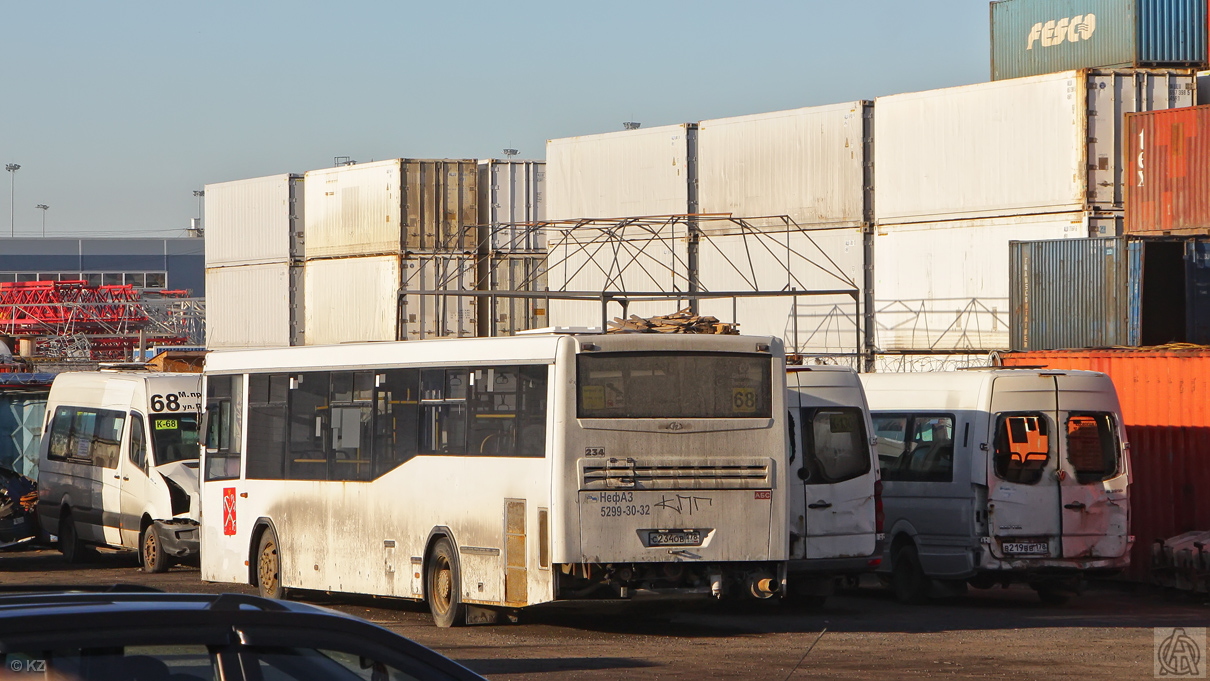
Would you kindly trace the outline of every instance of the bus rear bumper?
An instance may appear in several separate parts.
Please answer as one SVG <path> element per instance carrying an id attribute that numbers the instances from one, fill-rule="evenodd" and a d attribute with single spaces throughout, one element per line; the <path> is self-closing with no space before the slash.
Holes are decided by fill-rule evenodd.
<path id="1" fill-rule="evenodd" d="M 785 595 L 787 572 L 785 562 L 704 562 L 700 563 L 628 563 L 608 564 L 584 563 L 559 565 L 557 596 L 558 600 L 602 599 L 628 599 L 739 598 L 765 599 Z"/>

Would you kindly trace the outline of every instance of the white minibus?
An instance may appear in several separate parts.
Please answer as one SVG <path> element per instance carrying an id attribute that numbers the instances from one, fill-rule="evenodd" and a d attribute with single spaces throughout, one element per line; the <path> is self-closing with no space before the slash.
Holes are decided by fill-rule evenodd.
<path id="1" fill-rule="evenodd" d="M 827 596 L 838 577 L 851 580 L 876 568 L 881 561 L 880 540 L 882 517 L 881 486 L 872 433 L 873 428 L 859 375 L 850 368 L 831 366 L 790 366 L 787 380 L 791 435 L 789 508 L 790 534 L 789 592 L 818 602 Z"/>
<path id="2" fill-rule="evenodd" d="M 952 594 L 970 585 L 980 589 L 1013 582 L 1029 583 L 1045 602 L 1063 602 L 1087 576 L 1114 574 L 1128 565 L 1132 539 L 1129 530 L 1129 457 L 1117 396 L 1110 378 L 1100 372 L 990 369 L 947 372 L 862 375 L 872 413 L 883 484 L 887 539 L 882 566 L 900 600 L 919 603 L 930 595 Z"/>
<path id="3" fill-rule="evenodd" d="M 198 427 L 201 405 L 201 375 L 130 370 L 102 372 L 69 372 L 56 375 L 49 395 L 40 449 L 38 514 L 44 530 L 57 535 L 59 548 L 70 562 L 82 561 L 93 546 L 137 550 L 145 571 L 163 572 L 176 560 L 195 556 L 199 548 L 197 467 L 199 454 Z"/>
<path id="4" fill-rule="evenodd" d="M 202 578 L 207 581 L 255 584 L 264 595 L 279 597 L 289 588 L 425 599 L 439 626 L 494 619 L 498 611 L 561 600 L 744 595 L 766 598 L 784 593 L 788 538 L 786 518 L 787 423 L 784 352 L 780 340 L 768 337 L 635 334 L 579 335 L 537 334 L 500 338 L 451 339 L 211 352 L 206 365 L 207 420 L 203 483 Z"/>

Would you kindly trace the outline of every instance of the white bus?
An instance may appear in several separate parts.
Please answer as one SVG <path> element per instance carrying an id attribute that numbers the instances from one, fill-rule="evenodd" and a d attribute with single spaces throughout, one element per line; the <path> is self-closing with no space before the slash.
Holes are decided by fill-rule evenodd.
<path id="1" fill-rule="evenodd" d="M 774 595 L 784 590 L 787 551 L 785 474 L 787 462 L 784 352 L 780 340 L 767 337 L 632 334 L 588 335 L 539 334 L 504 338 L 434 340 L 212 352 L 206 364 L 207 428 L 203 486 L 202 579 L 252 584 L 267 596 L 280 597 L 289 588 L 425 599 L 440 627 L 495 616 L 490 608 L 515 608 L 558 600 L 674 595 Z"/>
<path id="2" fill-rule="evenodd" d="M 61 373 L 54 378 L 49 396 L 40 448 L 38 517 L 45 530 L 58 536 L 58 546 L 70 563 L 85 559 L 93 546 L 138 550 L 144 570 L 155 572 L 167 570 L 174 560 L 196 556 L 199 546 L 198 513 L 198 426 L 201 407 L 201 376 L 197 374 L 102 371 Z"/>
<path id="3" fill-rule="evenodd" d="M 838 577 L 855 582 L 858 575 L 874 570 L 881 561 L 880 547 L 882 516 L 881 486 L 869 412 L 859 374 L 849 368 L 832 366 L 791 366 L 788 377 L 790 421 L 792 432 L 790 463 L 790 593 L 806 600 L 821 601 L 830 593 Z"/>
<path id="4" fill-rule="evenodd" d="M 988 369 L 972 371 L 861 375 L 872 412 L 882 474 L 888 540 L 882 566 L 901 601 L 922 601 L 931 594 L 948 595 L 969 585 L 980 588 L 1020 581 L 1031 585 L 1046 602 L 1061 602 L 1070 596 L 1084 576 L 1116 573 L 1128 565 L 1132 538 L 1129 533 L 1130 460 L 1116 392 L 1110 378 L 1101 372 Z"/>

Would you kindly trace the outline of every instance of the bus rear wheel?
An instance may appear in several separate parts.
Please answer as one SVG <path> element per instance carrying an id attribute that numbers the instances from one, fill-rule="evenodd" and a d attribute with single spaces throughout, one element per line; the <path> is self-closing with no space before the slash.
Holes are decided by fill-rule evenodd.
<path id="1" fill-rule="evenodd" d="M 441 538 L 434 544 L 427 561 L 425 575 L 425 595 L 435 623 L 440 629 L 459 625 L 465 623 L 465 610 L 461 600 L 461 588 L 455 553 L 451 542 L 445 538 Z"/>
<path id="2" fill-rule="evenodd" d="M 257 571 L 256 575 L 259 594 L 263 597 L 277 599 L 285 599 L 285 591 L 280 578 L 280 560 L 279 543 L 274 532 L 271 528 L 266 528 L 261 535 L 258 545 L 256 563 Z"/>

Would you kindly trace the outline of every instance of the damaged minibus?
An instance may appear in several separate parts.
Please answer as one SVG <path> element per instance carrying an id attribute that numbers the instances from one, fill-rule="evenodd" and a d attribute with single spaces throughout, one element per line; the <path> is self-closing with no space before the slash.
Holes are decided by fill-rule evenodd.
<path id="1" fill-rule="evenodd" d="M 1084 577 L 1117 573 L 1128 565 L 1131 545 L 1129 503 L 1130 463 L 1117 395 L 1109 377 L 1098 372 L 989 369 L 965 371 L 861 375 L 873 420 L 884 492 L 886 539 L 881 570 L 902 602 L 920 602 L 932 595 L 950 595 L 970 585 L 979 589 L 1015 582 L 1031 585 L 1045 602 L 1062 602 L 1079 589 Z"/>
<path id="2" fill-rule="evenodd" d="M 51 388 L 40 447 L 38 513 L 43 529 L 57 536 L 59 548 L 69 562 L 81 561 L 97 546 L 138 551 L 144 571 L 165 572 L 174 561 L 196 556 L 200 543 L 198 519 L 198 429 L 201 406 L 201 374 L 155 373 L 138 370 L 104 370 L 96 372 L 65 372 L 56 376 Z"/>

